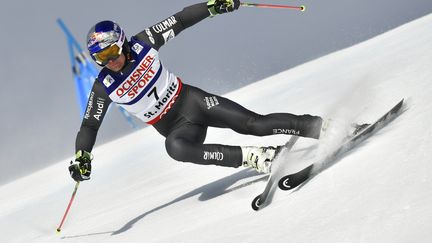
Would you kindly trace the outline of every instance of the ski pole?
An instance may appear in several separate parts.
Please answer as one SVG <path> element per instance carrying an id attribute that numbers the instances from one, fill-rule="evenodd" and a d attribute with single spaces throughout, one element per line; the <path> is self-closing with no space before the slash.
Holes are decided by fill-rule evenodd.
<path id="1" fill-rule="evenodd" d="M 241 3 L 240 6 L 246 7 L 250 7 L 267 8 L 271 8 L 288 9 L 298 10 L 302 11 L 302 12 L 306 10 L 306 8 L 304 5 L 298 6 L 280 5 L 266 4 L 248 3 Z"/>
<path id="2" fill-rule="evenodd" d="M 61 228 L 66 218 L 71 206 L 77 191 L 78 187 L 80 183 L 81 182 L 76 182 L 76 184 L 70 200 L 64 215 L 58 228 L 57 229 L 58 234 L 61 230 Z"/>

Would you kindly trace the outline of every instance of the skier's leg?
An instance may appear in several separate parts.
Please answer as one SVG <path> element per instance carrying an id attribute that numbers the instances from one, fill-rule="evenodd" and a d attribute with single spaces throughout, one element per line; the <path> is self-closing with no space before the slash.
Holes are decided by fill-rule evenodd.
<path id="1" fill-rule="evenodd" d="M 226 126 L 231 128 L 236 131 L 246 134 L 262 136 L 277 134 L 288 134 L 314 138 L 319 138 L 321 127 L 322 119 L 319 117 L 308 115 L 296 115 L 288 113 L 274 113 L 266 115 L 257 114 L 248 110 L 236 103 L 228 99 L 221 97 L 220 100 L 221 106 L 214 110 L 209 112 L 211 117 L 211 121 L 213 121 L 218 125 Z M 234 112 L 237 115 L 233 115 Z"/>
<path id="2" fill-rule="evenodd" d="M 189 87 L 188 96 L 195 97 L 185 102 L 190 103 L 194 101 L 199 104 L 189 104 L 184 107 L 193 108 L 187 111 L 188 117 L 192 117 L 196 120 L 200 120 L 200 123 L 217 127 L 230 128 L 239 133 L 259 136 L 263 136 L 277 134 L 288 134 L 314 138 L 319 138 L 322 124 L 322 118 L 317 116 L 305 115 L 296 115 L 288 113 L 276 113 L 265 115 L 260 115 L 251 111 L 236 103 L 226 98 L 211 94 L 194 87 Z M 196 111 L 197 107 L 201 110 Z"/>
<path id="3" fill-rule="evenodd" d="M 210 164 L 231 167 L 239 167 L 242 163 L 242 152 L 240 146 L 232 146 L 217 144 L 203 144 L 206 135 L 207 127 L 195 124 L 187 123 L 171 131 L 167 137 L 165 143 L 166 149 L 169 155 L 174 159 L 178 161 L 189 162 L 206 165 Z"/>
<path id="4" fill-rule="evenodd" d="M 212 126 L 226 128 L 230 128 L 240 133 L 261 136 L 283 133 L 316 138 L 319 137 L 322 120 L 321 118 L 308 115 L 298 116 L 287 113 L 276 113 L 263 116 L 250 111 L 230 100 L 222 97 L 213 95 L 194 87 L 188 85 L 184 85 L 183 95 L 178 99 L 177 104 L 167 116 L 175 114 L 181 116 L 183 121 L 188 121 L 182 124 L 178 122 L 163 125 L 168 121 L 178 121 L 175 117 L 162 119 L 155 127 L 163 135 L 167 137 L 166 142 L 166 148 L 170 156 L 176 160 L 201 164 L 212 164 L 233 167 L 239 167 L 242 163 L 247 167 L 252 167 L 262 172 L 266 172 L 266 168 L 262 168 L 265 163 L 272 160 L 276 156 L 275 148 L 267 147 L 250 147 L 230 146 L 218 144 L 203 144 L 206 134 L 207 126 Z"/>

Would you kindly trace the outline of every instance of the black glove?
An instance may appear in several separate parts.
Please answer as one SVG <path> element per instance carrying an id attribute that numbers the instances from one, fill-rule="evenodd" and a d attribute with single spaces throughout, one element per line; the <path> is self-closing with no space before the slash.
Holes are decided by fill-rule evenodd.
<path id="1" fill-rule="evenodd" d="M 207 2 L 207 6 L 211 16 L 214 16 L 218 14 L 221 14 L 229 12 L 233 12 L 233 11 L 238 9 L 240 5 L 240 0 L 210 0 Z"/>
<path id="2" fill-rule="evenodd" d="M 69 171 L 71 176 L 74 180 L 78 182 L 80 181 L 89 180 L 90 179 L 91 169 L 91 162 L 94 156 L 90 153 L 82 150 L 79 150 L 76 154 L 76 158 L 74 162 L 72 161 L 70 162 Z"/>

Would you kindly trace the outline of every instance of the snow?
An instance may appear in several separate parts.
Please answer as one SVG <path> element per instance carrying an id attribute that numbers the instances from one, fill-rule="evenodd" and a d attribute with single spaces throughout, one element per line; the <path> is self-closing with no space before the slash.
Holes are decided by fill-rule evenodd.
<path id="1" fill-rule="evenodd" d="M 67 159 L 43 170 L 0 187 L 0 242 L 244 242 L 429 242 L 432 237 L 432 129 L 432 81 L 432 47 L 431 14 L 375 38 L 278 74 L 228 94 L 228 97 L 253 110 L 262 113 L 278 112 L 307 113 L 332 118 L 336 124 L 373 121 L 402 98 L 408 98 L 408 109 L 399 117 L 352 151 L 344 155 L 298 190 L 291 193 L 276 190 L 271 204 L 257 213 L 250 208 L 251 200 L 263 190 L 266 177 L 249 170 L 197 165 L 173 161 L 165 152 L 163 138 L 151 127 L 95 148 L 92 179 L 81 184 L 71 210 L 60 235 L 55 233 L 75 185 L 67 173 Z M 210 129 L 207 142 L 249 145 L 271 144 L 283 144 L 289 137 L 281 135 L 265 137 L 244 136 L 225 129 Z M 301 168 L 306 161 L 300 156 L 293 158 L 302 151 L 313 151 L 315 155 L 323 148 L 334 146 L 337 142 L 327 142 L 315 149 L 313 139 L 300 139 L 286 159 L 290 158 L 286 171 L 294 171 Z"/>

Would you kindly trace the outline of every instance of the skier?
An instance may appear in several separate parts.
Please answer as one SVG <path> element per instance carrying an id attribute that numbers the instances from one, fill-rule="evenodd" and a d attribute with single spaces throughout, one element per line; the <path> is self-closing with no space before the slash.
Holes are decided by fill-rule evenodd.
<path id="1" fill-rule="evenodd" d="M 91 152 L 96 140 L 97 133 L 111 102 L 116 103 L 143 121 L 151 125 L 166 138 L 165 145 L 168 153 L 174 160 L 206 165 L 210 164 L 237 168 L 241 166 L 255 168 L 258 172 L 269 173 L 272 162 L 281 147 L 232 146 L 217 144 L 204 144 L 208 127 L 229 128 L 241 134 L 260 136 L 276 134 L 286 134 L 319 139 L 323 120 L 320 116 L 302 115 L 295 115 L 287 113 L 276 113 L 265 115 L 257 114 L 226 98 L 206 92 L 198 88 L 186 84 L 177 76 L 166 69 L 159 60 L 158 51 L 168 41 L 185 29 L 209 17 L 237 10 L 240 5 L 239 0 L 210 0 L 206 2 L 192 5 L 135 35 L 128 41 L 122 27 L 111 21 L 101 21 L 90 29 L 87 38 L 87 46 L 91 56 L 97 64 L 103 67 L 93 85 L 81 126 L 76 138 L 76 157 L 69 167 L 70 176 L 76 181 L 90 180 L 92 156 Z"/>

